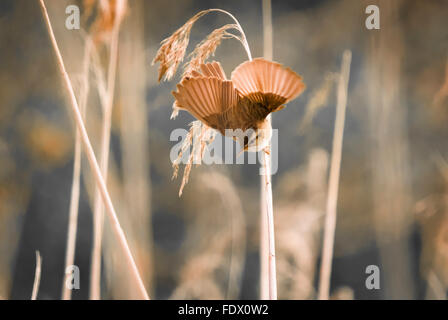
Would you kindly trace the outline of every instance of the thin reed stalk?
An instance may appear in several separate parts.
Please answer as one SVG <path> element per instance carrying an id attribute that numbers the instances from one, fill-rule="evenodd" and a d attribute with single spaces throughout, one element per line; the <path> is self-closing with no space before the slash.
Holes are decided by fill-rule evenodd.
<path id="1" fill-rule="evenodd" d="M 136 253 L 135 258 L 145 283 L 151 284 L 154 272 L 153 255 L 153 240 L 151 220 L 151 205 L 152 201 L 150 164 L 151 156 L 148 142 L 149 132 L 148 121 L 151 109 L 146 100 L 147 74 L 141 71 L 141 66 L 147 64 L 147 54 L 144 36 L 145 13 L 144 8 L 144 0 L 128 2 L 130 17 L 123 21 L 120 31 L 120 45 L 117 78 L 120 105 L 125 107 L 126 116 L 120 117 L 119 134 L 121 150 L 121 171 L 125 212 L 121 212 L 120 220 L 128 237 L 131 248 Z M 112 256 L 114 251 L 113 243 L 106 243 L 106 237 L 104 237 L 103 254 L 105 262 L 109 251 Z M 118 296 L 122 293 L 124 285 L 119 285 L 112 286 L 112 293 Z M 116 272 L 120 272 L 116 261 L 110 274 L 110 281 L 116 279 Z M 155 288 L 151 286 L 147 287 L 149 295 Z M 105 249 L 109 245 L 109 250 Z"/>
<path id="2" fill-rule="evenodd" d="M 269 265 L 269 253 L 268 249 L 269 245 L 268 236 L 268 231 L 267 216 L 265 202 L 265 193 L 263 187 L 264 183 L 263 175 L 260 180 L 260 238 L 260 250 L 259 254 L 260 264 L 260 300 L 269 300 L 269 275 L 268 271 Z"/>
<path id="3" fill-rule="evenodd" d="M 100 166 L 102 175 L 107 183 L 111 131 L 112 113 L 114 97 L 117 64 L 120 21 L 119 19 L 115 19 L 111 35 L 110 46 L 110 51 L 107 75 L 106 99 L 102 99 L 103 104 L 103 116 L 100 151 Z M 94 199 L 93 222 L 94 220 L 94 235 L 91 256 L 90 289 L 90 300 L 99 300 L 101 297 L 101 261 L 102 243 L 104 220 L 104 209 L 99 188 L 96 188 Z"/>
<path id="4" fill-rule="evenodd" d="M 65 263 L 64 272 L 70 266 L 74 264 L 76 244 L 77 225 L 79 204 L 81 167 L 81 138 L 77 129 L 75 139 L 73 173 L 69 213 L 69 217 Z M 80 107 L 82 116 L 85 117 L 85 112 L 89 89 L 89 74 L 92 45 L 91 39 L 87 36 L 85 44 L 82 73 L 83 78 L 82 81 L 82 85 L 80 93 Z M 66 284 L 67 276 L 65 276 L 63 281 L 62 296 L 62 300 L 70 300 L 71 298 L 72 290 L 68 288 Z"/>
<path id="5" fill-rule="evenodd" d="M 83 146 L 90 166 L 93 172 L 96 183 L 101 193 L 105 205 L 112 229 L 116 236 L 120 247 L 124 254 L 124 259 L 132 276 L 132 279 L 135 283 L 136 290 L 142 299 L 149 299 L 149 298 L 131 253 L 124 233 L 117 218 L 115 210 L 93 150 L 74 92 L 70 79 L 66 71 L 63 59 L 57 42 L 53 30 L 44 1 L 39 0 L 43 15 L 55 55 L 57 60 L 57 64 L 63 80 L 63 85 L 67 91 L 70 102 L 69 104 L 77 127 L 80 133 Z"/>
<path id="6" fill-rule="evenodd" d="M 418 294 L 417 284 L 414 280 L 414 272 L 411 266 L 413 259 L 411 242 L 409 240 L 413 233 L 415 222 L 411 175 L 411 154 L 409 136 L 409 108 L 407 99 L 403 95 L 408 87 L 403 82 L 403 77 L 406 72 L 406 64 L 403 59 L 406 54 L 406 33 L 405 28 L 400 18 L 407 1 L 399 0 L 393 1 L 381 0 L 377 2 L 382 11 L 381 23 L 382 31 L 378 33 L 369 33 L 369 40 L 366 47 L 366 83 L 368 83 L 366 99 L 367 125 L 370 167 L 371 173 L 370 185 L 373 214 L 372 219 L 381 268 L 381 282 L 389 284 L 383 294 L 384 299 L 400 299 L 411 300 L 416 298 Z"/>
<path id="7" fill-rule="evenodd" d="M 270 153 L 263 152 L 263 159 L 262 168 L 263 174 L 261 178 L 261 205 L 260 260 L 261 268 L 260 272 L 261 276 L 260 281 L 260 299 L 277 300 L 277 282 L 276 269 L 275 246 L 274 223 L 272 190 L 271 177 L 271 158 Z M 273 60 L 273 38 L 272 15 L 271 0 L 262 0 L 263 22 L 263 37 L 264 41 L 263 52 L 265 58 L 269 60 Z M 267 118 L 271 127 L 271 114 Z M 268 145 L 268 151 L 271 147 L 270 141 Z"/>
<path id="8" fill-rule="evenodd" d="M 318 296 L 318 300 L 328 300 L 329 298 L 331 272 L 334 244 L 334 240 L 337 212 L 337 205 L 339 184 L 341 161 L 346 108 L 351 59 L 352 54 L 350 50 L 346 50 L 343 54 L 341 69 L 338 82 L 337 101 L 336 114 L 333 139 L 331 162 L 330 168 L 329 187 L 327 197 L 327 201 L 322 254 L 322 259 L 320 271 L 320 278 Z"/>
<path id="9" fill-rule="evenodd" d="M 34 280 L 32 293 L 31 300 L 36 300 L 39 288 L 41 275 L 41 261 L 42 263 L 41 257 L 39 251 L 36 251 L 36 260 L 35 275 Z"/>
<path id="10" fill-rule="evenodd" d="M 269 300 L 277 300 L 277 284 L 276 267 L 275 244 L 274 224 L 273 205 L 272 189 L 271 178 L 271 159 L 269 154 L 264 153 L 263 161 L 262 165 L 264 170 L 263 177 L 262 186 L 263 194 L 261 198 L 265 200 L 263 212 L 264 212 L 266 217 L 268 245 L 268 275 L 269 279 L 268 283 L 269 293 Z"/>

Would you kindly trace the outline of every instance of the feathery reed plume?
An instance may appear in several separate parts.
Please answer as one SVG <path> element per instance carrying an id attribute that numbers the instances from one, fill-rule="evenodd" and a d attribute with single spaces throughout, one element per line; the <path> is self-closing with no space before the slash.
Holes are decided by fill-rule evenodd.
<path id="1" fill-rule="evenodd" d="M 78 130 L 77 129 L 75 139 L 73 174 L 71 192 L 69 215 L 69 219 L 65 264 L 64 270 L 67 270 L 68 267 L 74 264 L 76 242 L 77 226 L 79 203 L 80 187 L 81 165 L 81 138 Z M 92 44 L 91 38 L 87 36 L 85 42 L 82 77 L 82 81 L 80 93 L 80 108 L 82 116 L 84 117 L 88 97 L 89 87 L 89 74 L 91 54 Z M 67 286 L 65 281 L 63 281 L 62 296 L 62 300 L 70 300 L 72 292 Z M 67 276 L 63 278 L 66 280 Z"/>
<path id="2" fill-rule="evenodd" d="M 164 76 L 165 81 L 171 80 L 178 68 L 179 64 L 183 61 L 189 41 L 189 36 L 194 23 L 209 11 L 201 11 L 186 22 L 182 27 L 175 31 L 172 35 L 161 42 L 161 46 L 152 62 L 153 66 L 156 62 L 160 62 L 158 81 L 160 82 Z"/>
<path id="3" fill-rule="evenodd" d="M 243 45 L 250 61 L 252 58 L 250 50 L 244 31 L 234 16 L 225 10 L 217 9 L 208 9 L 198 13 L 190 19 L 180 28 L 169 37 L 162 41 L 161 46 L 152 62 L 153 66 L 156 62 L 160 62 L 158 81 L 160 82 L 164 76 L 165 81 L 170 81 L 176 72 L 179 65 L 183 60 L 186 53 L 186 49 L 189 43 L 189 38 L 191 30 L 195 22 L 201 17 L 210 12 L 220 12 L 229 16 L 234 20 L 235 24 L 228 24 L 213 31 L 209 36 L 196 46 L 195 50 L 190 55 L 190 61 L 184 65 L 184 76 L 190 75 L 194 71 L 198 70 L 201 64 L 205 62 L 209 56 L 213 55 L 219 45 L 223 39 L 235 38 Z M 176 118 L 180 109 L 176 102 L 173 103 L 173 110 L 170 119 Z M 241 37 L 227 31 L 232 29 L 237 30 Z"/>
<path id="4" fill-rule="evenodd" d="M 111 221 L 111 225 L 115 235 L 124 254 L 125 260 L 136 286 L 136 290 L 141 298 L 145 299 L 149 299 L 148 295 L 146 291 L 131 253 L 124 233 L 117 218 L 113 204 L 109 194 L 99 166 L 94 153 L 80 110 L 70 79 L 65 68 L 64 62 L 57 42 L 52 27 L 45 4 L 43 0 L 39 0 L 39 2 L 50 39 L 56 57 L 58 68 L 62 77 L 64 86 L 69 97 L 71 110 L 73 114 L 77 129 L 80 133 L 87 158 L 92 169 L 96 183 L 99 188 L 107 210 L 108 216 Z"/>
<path id="5" fill-rule="evenodd" d="M 95 44 L 104 43 L 108 42 L 112 36 L 117 24 L 119 25 L 127 14 L 127 0 L 84 0 L 83 3 L 85 10 L 85 16 L 86 20 L 94 16 L 92 25 L 90 26 L 89 31 Z"/>
<path id="6" fill-rule="evenodd" d="M 318 294 L 319 300 L 328 300 L 329 296 L 332 260 L 333 256 L 334 239 L 336 223 L 340 171 L 341 163 L 343 140 L 348 89 L 349 78 L 350 74 L 351 54 L 351 50 L 347 50 L 343 53 L 341 69 L 339 76 L 337 96 L 336 116 L 334 130 L 332 150 L 329 183 L 327 198 L 327 204 L 325 221 L 320 278 Z"/>
<path id="7" fill-rule="evenodd" d="M 224 27 L 215 30 L 216 32 L 212 35 L 210 35 L 210 41 L 205 40 L 203 48 L 201 50 L 199 45 L 197 54 L 200 53 L 203 58 L 206 54 L 208 56 L 213 53 L 223 37 L 235 37 L 242 43 L 247 53 L 250 61 L 252 59 L 249 47 L 244 32 L 239 23 L 234 16 L 225 10 L 217 9 L 210 9 L 201 11 L 191 18 L 181 27 L 177 30 L 169 37 L 165 39 L 161 42 L 161 46 L 152 62 L 153 66 L 156 62 L 160 62 L 158 81 L 160 82 L 163 77 L 165 81 L 171 80 L 178 68 L 179 64 L 183 61 L 189 41 L 190 32 L 195 22 L 200 18 L 210 12 L 220 12 L 229 16 L 235 21 L 235 25 L 227 25 L 237 29 L 241 33 L 241 37 L 237 37 L 226 32 L 230 27 L 226 28 Z M 209 46 L 212 44 L 216 44 L 216 46 Z"/>
<path id="8" fill-rule="evenodd" d="M 35 275 L 34 280 L 32 293 L 31 300 L 36 300 L 38 293 L 40 283 L 41 273 L 41 264 L 42 262 L 41 257 L 39 251 L 36 251 L 36 260 Z"/>
<path id="9" fill-rule="evenodd" d="M 111 35 L 108 39 L 109 55 L 109 60 L 107 72 L 106 96 L 102 99 L 103 115 L 100 151 L 100 166 L 105 182 L 107 182 L 107 176 L 109 157 L 112 115 L 115 87 L 118 52 L 119 29 L 127 7 L 127 0 L 117 0 L 110 2 L 102 0 L 100 2 L 100 10 L 98 26 L 96 30 L 99 34 L 106 33 Z M 90 279 L 90 299 L 95 300 L 100 299 L 101 267 L 101 254 L 104 217 L 104 208 L 101 199 L 100 193 L 98 187 L 95 193 L 93 214 L 94 218 L 94 237 L 91 256 L 92 256 Z"/>
<path id="10" fill-rule="evenodd" d="M 184 156 L 189 150 L 190 146 L 193 145 L 194 147 L 193 141 L 196 135 L 198 138 L 201 126 L 201 125 L 200 121 L 194 121 L 190 123 L 190 129 L 183 144 L 182 145 L 177 158 L 173 163 L 172 166 L 173 166 L 173 170 L 172 179 L 178 178 L 177 177 L 180 164 Z M 194 149 L 190 153 L 189 158 L 194 156 L 196 150 Z M 188 179 L 188 175 L 184 175 L 184 179 Z"/>
<path id="11" fill-rule="evenodd" d="M 194 50 L 190 55 L 191 58 L 190 61 L 185 64 L 185 68 L 184 72 L 183 77 L 191 76 L 193 72 L 200 69 L 201 64 L 205 63 L 205 62 L 209 56 L 213 56 L 217 48 L 220 44 L 222 40 L 227 39 L 234 38 L 241 42 L 243 42 L 241 38 L 227 31 L 233 29 L 238 30 L 238 26 L 235 24 L 228 24 L 223 26 L 212 31 L 202 42 L 198 44 Z"/>
<path id="12" fill-rule="evenodd" d="M 184 140 L 177 158 L 173 163 L 173 172 L 172 179 L 177 178 L 179 167 L 184 155 L 190 152 L 187 164 L 185 165 L 182 182 L 179 191 L 179 197 L 182 195 L 184 187 L 188 182 L 191 169 L 193 164 L 200 165 L 206 146 L 212 143 L 216 135 L 216 131 L 202 124 L 202 121 L 197 120 L 190 123 L 190 129 L 185 140 Z"/>

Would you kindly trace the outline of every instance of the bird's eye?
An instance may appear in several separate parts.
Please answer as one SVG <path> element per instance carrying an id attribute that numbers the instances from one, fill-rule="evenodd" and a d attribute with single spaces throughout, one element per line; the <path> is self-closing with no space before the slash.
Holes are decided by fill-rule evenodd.
<path id="1" fill-rule="evenodd" d="M 257 143 L 258 139 L 258 134 L 253 134 L 249 139 L 248 145 L 255 145 Z"/>

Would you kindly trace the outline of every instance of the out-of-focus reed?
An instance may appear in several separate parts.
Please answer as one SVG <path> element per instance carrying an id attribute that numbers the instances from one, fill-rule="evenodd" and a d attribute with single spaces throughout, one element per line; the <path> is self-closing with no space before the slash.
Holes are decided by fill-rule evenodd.
<path id="1" fill-rule="evenodd" d="M 131 253 L 124 234 L 119 222 L 102 174 L 94 153 L 79 107 L 70 79 L 66 71 L 63 59 L 57 43 L 44 1 L 40 0 L 40 4 L 53 49 L 55 53 L 58 67 L 61 73 L 64 85 L 70 99 L 70 104 L 71 110 L 74 116 L 77 128 L 80 132 L 84 148 L 90 165 L 93 170 L 95 180 L 101 192 L 101 195 L 106 206 L 108 215 L 111 221 L 112 227 L 126 258 L 126 262 L 135 282 L 135 290 L 139 292 L 141 298 L 147 299 L 148 296 Z"/>
<path id="2" fill-rule="evenodd" d="M 337 206 L 339 186 L 343 141 L 345 122 L 345 117 L 347 104 L 348 86 L 349 81 L 351 60 L 352 54 L 350 50 L 346 50 L 343 54 L 341 68 L 338 80 L 336 115 L 334 129 L 331 160 L 326 212 L 322 253 L 322 259 L 320 273 L 318 297 L 321 300 L 328 300 L 330 293 L 330 285 L 331 269 L 333 257 L 334 241 L 337 213 Z"/>

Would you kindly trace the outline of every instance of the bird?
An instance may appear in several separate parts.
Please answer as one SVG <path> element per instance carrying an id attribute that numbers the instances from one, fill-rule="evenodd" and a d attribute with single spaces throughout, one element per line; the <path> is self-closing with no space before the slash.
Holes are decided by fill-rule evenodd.
<path id="1" fill-rule="evenodd" d="M 185 75 L 172 93 L 175 99 L 174 107 L 185 110 L 206 125 L 218 131 L 225 136 L 229 136 L 229 132 L 235 140 L 239 140 L 243 151 L 256 152 L 266 150 L 272 135 L 272 130 L 268 115 L 283 109 L 287 103 L 299 96 L 305 88 L 302 77 L 290 69 L 277 62 L 270 61 L 263 58 L 257 58 L 244 62 L 237 66 L 231 74 L 231 78 L 227 79 L 226 75 L 220 63 L 216 61 L 200 64 L 199 68 Z M 235 132 L 243 132 L 243 136 L 235 137 Z"/>

